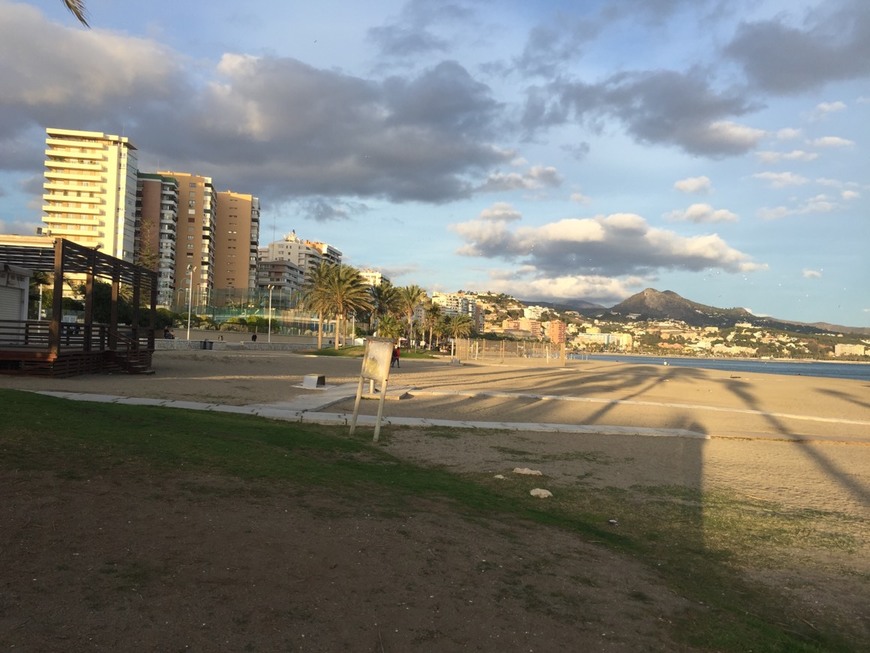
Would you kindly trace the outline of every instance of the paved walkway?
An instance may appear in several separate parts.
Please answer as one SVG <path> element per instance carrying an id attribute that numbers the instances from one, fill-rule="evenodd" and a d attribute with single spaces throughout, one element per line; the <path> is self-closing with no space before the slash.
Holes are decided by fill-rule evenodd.
<path id="1" fill-rule="evenodd" d="M 266 404 L 239 405 L 225 405 L 212 403 L 148 398 L 126 397 L 113 395 L 40 390 L 40 394 L 71 400 L 122 404 L 123 405 L 152 406 L 250 415 L 279 420 L 334 425 L 350 425 L 353 415 L 346 412 L 326 412 L 329 407 L 341 402 L 355 399 L 358 383 L 350 383 L 334 386 L 328 386 L 295 396 L 292 400 Z M 697 439 L 709 439 L 709 435 L 691 430 L 654 428 L 634 426 L 561 424 L 545 423 L 479 421 L 390 416 L 384 415 L 381 426 L 431 427 L 435 426 L 468 429 L 477 429 L 585 434 L 626 435 L 661 437 L 681 437 Z M 398 399 L 412 389 L 402 386 L 388 389 L 387 400 Z M 359 414 L 357 418 L 357 425 L 374 427 L 377 417 Z M 465 392 L 448 393 L 444 392 L 438 394 L 464 396 Z M 365 399 L 377 399 L 365 393 Z M 529 397 L 528 393 L 522 393 L 522 397 Z M 497 393 L 502 397 L 509 393 Z"/>

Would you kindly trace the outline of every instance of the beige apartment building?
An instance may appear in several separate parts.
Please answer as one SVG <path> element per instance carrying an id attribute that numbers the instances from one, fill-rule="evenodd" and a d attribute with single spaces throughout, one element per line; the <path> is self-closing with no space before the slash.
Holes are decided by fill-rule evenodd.
<path id="1" fill-rule="evenodd" d="M 175 171 L 158 171 L 158 175 L 174 178 L 178 186 L 178 212 L 175 247 L 176 255 L 174 274 L 175 288 L 174 307 L 187 306 L 189 300 L 194 311 L 209 304 L 211 290 L 214 286 L 214 269 L 215 255 L 214 242 L 216 214 L 215 207 L 216 202 L 214 188 L 210 177 Z"/>
<path id="2" fill-rule="evenodd" d="M 168 307 L 172 305 L 175 294 L 176 236 L 178 213 L 178 181 L 174 178 L 156 174 L 139 173 L 137 188 L 136 257 L 136 263 L 153 270 L 158 273 L 158 305 Z"/>
<path id="3" fill-rule="evenodd" d="M 136 147 L 125 137 L 95 132 L 48 128 L 46 134 L 45 167 L 41 233 L 48 236 L 65 238 L 83 246 L 98 248 L 101 252 L 134 263 L 137 177 L 138 169 Z"/>
<path id="4" fill-rule="evenodd" d="M 298 237 L 294 230 L 281 240 L 273 242 L 260 250 L 261 261 L 289 261 L 301 269 L 306 276 L 322 263 L 341 264 L 342 260 L 342 252 L 323 242 L 304 240 Z"/>
<path id="5" fill-rule="evenodd" d="M 259 199 L 251 195 L 229 191 L 216 192 L 216 218 L 213 230 L 214 248 L 214 282 L 213 303 L 218 306 L 247 299 L 249 292 L 257 287 L 257 272 L 260 214 Z"/>

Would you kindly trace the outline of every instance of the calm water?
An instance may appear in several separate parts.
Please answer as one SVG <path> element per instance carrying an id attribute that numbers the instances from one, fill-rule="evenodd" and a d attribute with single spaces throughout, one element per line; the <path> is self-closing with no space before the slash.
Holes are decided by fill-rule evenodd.
<path id="1" fill-rule="evenodd" d="M 812 376 L 817 377 L 851 379 L 870 381 L 870 364 L 862 363 L 842 363 L 809 361 L 803 362 L 726 359 L 684 358 L 673 357 L 592 354 L 582 356 L 576 355 L 571 357 L 592 360 L 600 360 L 639 364 L 663 365 L 664 361 L 673 366 L 740 372 L 751 372 L 771 374 Z"/>

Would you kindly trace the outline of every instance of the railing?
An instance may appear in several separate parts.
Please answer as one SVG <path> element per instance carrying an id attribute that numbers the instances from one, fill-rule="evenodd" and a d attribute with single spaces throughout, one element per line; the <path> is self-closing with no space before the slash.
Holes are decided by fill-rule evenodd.
<path id="1" fill-rule="evenodd" d="M 96 351 L 132 351 L 149 348 L 149 334 L 146 328 L 140 329 L 140 335 L 134 341 L 131 329 L 118 330 L 112 333 L 108 324 L 96 323 L 89 326 L 79 323 L 61 323 L 59 348 L 63 350 Z M 24 349 L 29 350 L 50 349 L 50 321 L 42 320 L 0 320 L 0 349 Z"/>

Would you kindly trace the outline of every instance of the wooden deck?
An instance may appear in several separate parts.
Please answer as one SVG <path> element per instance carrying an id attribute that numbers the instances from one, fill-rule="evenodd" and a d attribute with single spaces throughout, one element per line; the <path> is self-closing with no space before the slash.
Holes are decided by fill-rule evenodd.
<path id="1" fill-rule="evenodd" d="M 13 374 L 67 377 L 84 374 L 115 373 L 147 374 L 153 372 L 151 366 L 154 349 L 148 346 L 153 340 L 147 333 L 134 340 L 131 333 L 111 333 L 108 326 L 103 324 L 94 324 L 87 328 L 79 324 L 61 324 L 60 344 L 54 352 L 50 346 L 50 323 L 46 321 L 0 321 L 0 374 Z"/>

